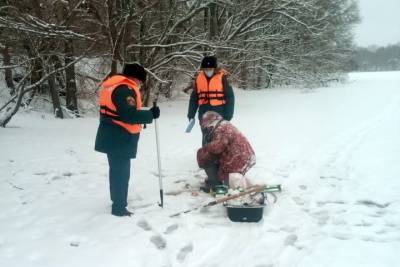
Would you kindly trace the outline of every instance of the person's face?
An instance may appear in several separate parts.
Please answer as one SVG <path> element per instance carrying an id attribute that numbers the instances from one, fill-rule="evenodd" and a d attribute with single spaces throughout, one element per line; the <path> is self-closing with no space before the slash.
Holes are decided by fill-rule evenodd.
<path id="1" fill-rule="evenodd" d="M 215 69 L 216 68 L 204 68 L 203 70 L 206 76 L 210 78 L 211 77 L 213 76 Z"/>

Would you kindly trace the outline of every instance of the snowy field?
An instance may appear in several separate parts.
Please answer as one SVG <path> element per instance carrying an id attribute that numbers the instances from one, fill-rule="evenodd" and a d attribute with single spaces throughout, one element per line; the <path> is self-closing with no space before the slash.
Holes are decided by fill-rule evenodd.
<path id="1" fill-rule="evenodd" d="M 171 219 L 168 215 L 211 201 L 205 195 L 192 196 L 190 192 L 165 196 L 164 210 L 156 205 L 159 198 L 155 136 L 153 124 L 143 131 L 139 145 L 138 158 L 133 161 L 129 198 L 129 206 L 135 213 L 133 217 L 118 218 L 110 215 L 110 205 L 108 187 L 108 167 L 105 155 L 94 152 L 93 147 L 98 120 L 94 118 L 67 120 L 55 120 L 48 114 L 21 112 L 10 123 L 8 128 L 0 129 L 0 267 L 88 267 L 92 266 L 129 267 L 193 266 L 198 267 L 266 267 L 289 266 L 314 267 L 399 266 L 400 230 L 400 72 L 380 73 L 353 73 L 348 83 L 313 90 L 289 89 L 254 91 L 236 91 L 237 106 L 233 122 L 251 141 L 257 156 L 257 164 L 248 174 L 253 180 L 266 183 L 281 183 L 284 189 L 277 202 L 266 207 L 261 223 L 233 223 L 227 218 L 223 206 L 217 206 Z M 197 185 L 205 176 L 196 166 L 195 155 L 201 139 L 198 126 L 189 134 L 185 134 L 187 97 L 183 96 L 177 100 L 161 104 L 161 115 L 159 125 L 165 193 L 170 193 L 183 188 L 186 183 Z"/>

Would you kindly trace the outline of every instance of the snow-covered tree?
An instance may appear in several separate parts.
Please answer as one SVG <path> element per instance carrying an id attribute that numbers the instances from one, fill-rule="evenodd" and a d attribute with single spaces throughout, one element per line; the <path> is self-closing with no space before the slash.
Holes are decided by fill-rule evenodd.
<path id="1" fill-rule="evenodd" d="M 192 80 L 204 55 L 215 54 L 234 82 L 242 88 L 260 88 L 283 84 L 293 84 L 322 85 L 346 71 L 352 48 L 352 28 L 359 20 L 357 0 L 305 0 L 301 1 L 285 0 L 251 0 L 247 1 L 215 0 L 48 0 L 19 1 L 0 0 L 0 49 L 8 86 L 14 98 L 18 92 L 12 88 L 19 86 L 12 81 L 13 72 L 31 73 L 25 87 L 33 85 L 27 103 L 37 94 L 43 94 L 50 90 L 55 110 L 65 109 L 78 114 L 77 95 L 81 89 L 75 78 L 80 75 L 74 63 L 81 58 L 100 58 L 108 62 L 108 71 L 101 76 L 85 78 L 95 80 L 97 85 L 108 75 L 118 72 L 118 68 L 126 62 L 138 61 L 146 67 L 150 78 L 142 90 L 146 105 L 161 94 L 170 98 L 174 89 Z M 58 101 L 58 91 L 65 92 L 65 100 Z"/>

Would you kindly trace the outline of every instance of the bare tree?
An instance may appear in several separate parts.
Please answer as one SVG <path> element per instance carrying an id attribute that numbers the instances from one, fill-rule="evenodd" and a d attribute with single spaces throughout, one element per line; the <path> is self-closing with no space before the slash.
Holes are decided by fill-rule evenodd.
<path id="1" fill-rule="evenodd" d="M 180 84 L 191 83 L 198 69 L 199 63 L 204 55 L 215 54 L 234 82 L 244 88 L 264 88 L 268 86 L 298 84 L 310 86 L 320 86 L 341 75 L 346 69 L 353 46 L 351 29 L 359 20 L 357 0 L 334 0 L 330 1 L 312 0 L 295 1 L 291 0 L 256 0 L 242 1 L 220 0 L 46 0 L 20 1 L 0 0 L 0 29 L 2 58 L 8 86 L 17 88 L 11 98 L 20 99 L 20 83 L 13 84 L 12 74 L 19 70 L 28 74 L 23 92 L 29 87 L 27 103 L 37 94 L 47 94 L 50 89 L 54 111 L 64 107 L 78 116 L 78 99 L 81 88 L 76 78 L 82 76 L 75 64 L 84 54 L 87 59 L 100 59 L 108 64 L 105 73 L 97 75 L 84 75 L 97 85 L 109 75 L 117 73 L 120 66 L 127 62 L 138 61 L 146 67 L 150 78 L 142 89 L 145 105 L 162 95 L 168 98 Z M 60 100 L 58 91 L 66 94 Z"/>
<path id="2" fill-rule="evenodd" d="M 9 66 L 12 64 L 10 50 L 11 49 L 9 45 L 7 43 L 1 44 L 0 42 L 0 49 L 3 59 L 3 65 L 5 66 Z M 13 80 L 12 68 L 5 68 L 4 73 L 5 71 L 5 79 L 7 87 L 10 89 L 10 95 L 13 95 L 14 93 L 15 88 Z"/>

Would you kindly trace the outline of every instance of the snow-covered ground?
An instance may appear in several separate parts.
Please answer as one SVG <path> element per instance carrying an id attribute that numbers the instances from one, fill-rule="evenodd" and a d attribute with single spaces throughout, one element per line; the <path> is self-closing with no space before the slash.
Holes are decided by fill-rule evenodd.
<path id="1" fill-rule="evenodd" d="M 257 154 L 257 164 L 248 174 L 255 181 L 269 183 L 281 183 L 284 189 L 277 202 L 266 207 L 263 220 L 259 223 L 233 223 L 227 218 L 223 206 L 217 206 L 171 219 L 168 215 L 209 202 L 206 195 L 192 196 L 189 191 L 178 195 L 166 195 L 164 210 L 157 206 L 159 195 L 154 125 L 143 131 L 139 145 L 138 157 L 133 163 L 128 206 L 136 212 L 132 218 L 111 217 L 108 187 L 108 167 L 105 155 L 93 151 L 98 119 L 55 120 L 49 114 L 27 113 L 22 112 L 13 119 L 8 128 L 0 130 L 0 266 L 9 267 L 64 267 L 110 266 L 114 267 L 143 266 L 224 266 L 228 267 L 325 266 L 399 266 L 400 243 L 400 72 L 381 73 L 352 73 L 348 84 L 312 90 L 288 89 L 257 91 L 236 91 L 237 104 L 233 123 L 248 137 Z M 196 167 L 195 154 L 201 139 L 198 126 L 189 134 L 185 134 L 187 98 L 183 97 L 177 100 L 161 104 L 162 115 L 159 121 L 164 187 L 166 193 L 182 189 L 186 183 L 197 185 L 205 175 Z"/>

